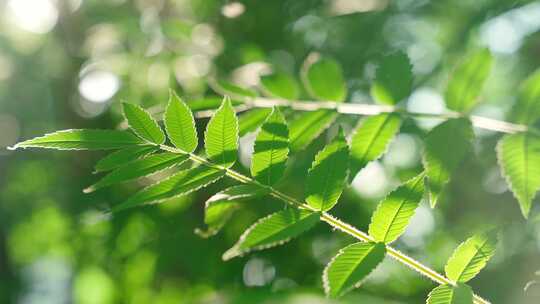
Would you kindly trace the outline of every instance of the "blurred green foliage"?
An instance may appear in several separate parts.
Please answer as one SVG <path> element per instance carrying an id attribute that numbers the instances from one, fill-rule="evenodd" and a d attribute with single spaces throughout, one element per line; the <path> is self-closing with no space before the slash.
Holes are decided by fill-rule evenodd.
<path id="1" fill-rule="evenodd" d="M 300 239 L 284 246 L 227 262 L 221 260 L 222 253 L 234 243 L 243 230 L 260 217 L 283 206 L 270 198 L 253 201 L 235 217 L 219 235 L 203 240 L 193 230 L 203 226 L 203 201 L 227 185 L 225 180 L 198 194 L 109 216 L 104 212 L 138 188 L 132 183 L 84 195 L 81 190 L 98 180 L 89 173 L 102 154 L 31 151 L 15 153 L 3 149 L 17 141 L 62 128 L 114 128 L 122 122 L 120 99 L 148 107 L 165 105 L 170 86 L 189 102 L 214 94 L 206 81 L 212 76 L 249 86 L 271 65 L 276 71 L 297 77 L 307 57 L 315 51 L 340 63 L 347 82 L 348 102 L 369 102 L 370 86 L 380 59 L 399 50 L 408 54 L 414 69 L 414 90 L 409 102 L 414 110 L 436 111 L 442 106 L 442 89 L 461 56 L 482 45 L 493 49 L 495 65 L 483 94 L 484 103 L 472 113 L 503 119 L 516 99 L 516 85 L 540 64 L 540 3 L 533 1 L 482 0 L 478 1 L 296 0 L 253 1 L 181 0 L 0 0 L 0 207 L 0 303 L 388 303 L 422 303 L 434 284 L 388 258 L 362 288 L 337 301 L 324 300 L 320 274 L 326 262 L 351 240 L 320 225 Z M 460 168 L 434 210 L 423 204 L 397 247 L 440 271 L 455 246 L 475 230 L 491 225 L 502 227 L 502 240 L 493 261 L 471 284 L 475 291 L 496 303 L 539 303 L 540 289 L 535 272 L 540 269 L 540 217 L 536 208 L 529 221 L 524 221 L 496 166 L 494 147 L 499 135 L 479 131 L 474 154 Z M 416 174 L 420 167 L 419 152 L 427 121 L 407 120 L 385 158 L 369 166 L 343 195 L 337 215 L 365 230 L 377 201 L 399 182 Z M 338 131 L 333 127 L 323 137 L 297 154 L 283 187 L 288 193 L 302 197 L 305 174 L 315 153 Z M 337 121 L 354 127 L 357 117 L 341 117 Z M 244 153 L 240 154 L 244 171 L 248 168 Z"/>

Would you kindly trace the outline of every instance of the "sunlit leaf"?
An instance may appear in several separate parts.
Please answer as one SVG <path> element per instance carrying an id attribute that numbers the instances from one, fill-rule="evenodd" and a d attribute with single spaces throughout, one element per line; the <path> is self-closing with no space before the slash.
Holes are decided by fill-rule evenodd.
<path id="1" fill-rule="evenodd" d="M 260 77 L 262 87 L 267 94 L 273 97 L 288 99 L 298 99 L 300 92 L 300 88 L 294 77 L 288 74 L 282 73 L 275 73 L 266 75 Z"/>
<path id="2" fill-rule="evenodd" d="M 446 285 L 441 285 L 433 289 L 428 296 L 426 303 L 429 304 L 473 304 L 473 295 L 472 291 L 470 287 L 464 284 L 459 284 L 456 286 L 445 284 Z"/>
<path id="3" fill-rule="evenodd" d="M 237 85 L 224 80 L 220 80 L 215 83 L 214 88 L 219 93 L 225 95 L 229 95 L 232 97 L 247 97 L 252 98 L 257 96 L 256 92 L 250 89 L 244 88 Z"/>
<path id="4" fill-rule="evenodd" d="M 397 52 L 383 57 L 376 71 L 376 76 L 371 88 L 371 95 L 377 103 L 393 105 L 406 98 L 411 94 L 413 79 L 412 66 L 407 55 L 402 52 Z"/>
<path id="5" fill-rule="evenodd" d="M 155 120 L 151 116 L 150 114 L 139 106 L 134 104 L 126 103 L 122 103 L 123 111 L 126 118 L 130 127 L 138 136 L 147 141 L 156 144 L 163 144 L 165 141 L 165 135 Z"/>
<path id="6" fill-rule="evenodd" d="M 519 134 L 507 135 L 502 138 L 497 145 L 497 154 L 499 165 L 505 178 L 511 190 L 518 201 L 523 215 L 528 218 L 532 202 L 537 193 L 540 188 L 540 137 L 526 133 Z"/>
<path id="7" fill-rule="evenodd" d="M 304 149 L 333 123 L 338 116 L 336 112 L 328 110 L 319 110 L 311 112 L 302 112 L 289 123 L 290 147 L 292 151 L 299 151 Z"/>
<path id="8" fill-rule="evenodd" d="M 348 158 L 349 153 L 347 143 L 341 129 L 335 139 L 316 155 L 311 167 L 308 172 L 306 184 L 306 201 L 309 205 L 317 210 L 326 211 L 332 208 L 337 202 L 345 186 L 347 174 Z"/>
<path id="9" fill-rule="evenodd" d="M 443 189 L 450 179 L 452 174 L 462 161 L 467 153 L 471 150 L 471 141 L 473 138 L 473 133 L 472 126 L 469 120 L 465 118 L 460 118 L 456 119 L 450 119 L 438 125 L 429 132 L 425 140 L 425 145 L 423 157 L 424 166 L 426 170 L 428 178 L 429 198 L 431 206 L 435 207 L 439 196 Z"/>
<path id="10" fill-rule="evenodd" d="M 95 173 L 113 170 L 130 162 L 152 153 L 158 149 L 154 146 L 136 146 L 134 147 L 128 147 L 111 153 L 106 156 L 98 161 L 94 167 Z"/>
<path id="11" fill-rule="evenodd" d="M 350 180 L 352 180 L 360 170 L 364 168 L 369 162 L 377 159 L 386 151 L 389 144 L 398 132 L 401 124 L 401 118 L 396 114 L 379 114 L 379 115 L 368 117 L 361 121 L 353 134 L 351 144 L 350 167 Z"/>
<path id="12" fill-rule="evenodd" d="M 195 151 L 198 142 L 194 119 L 190 109 L 173 91 L 171 91 L 168 105 L 164 115 L 164 122 L 168 137 L 173 144 L 178 148 L 188 153 Z"/>
<path id="13" fill-rule="evenodd" d="M 380 264 L 384 258 L 386 253 L 386 249 L 385 244 L 369 242 L 367 243 L 356 243 L 343 248 L 327 265 L 323 273 L 323 280 L 325 292 L 329 297 L 339 297 L 356 287 Z"/>
<path id="14" fill-rule="evenodd" d="M 177 173 L 167 178 L 145 188 L 141 190 L 132 196 L 126 201 L 121 204 L 114 207 L 111 211 L 115 212 L 149 203 L 155 203 L 175 197 L 188 194 L 216 181 L 225 175 L 224 171 L 204 166 L 199 166 L 192 169 L 184 170 Z"/>
<path id="15" fill-rule="evenodd" d="M 537 69 L 534 73 L 527 78 L 522 84 L 519 93 L 517 101 L 513 106 L 511 116 L 515 122 L 527 124 L 535 123 L 540 117 L 540 69 Z"/>
<path id="16" fill-rule="evenodd" d="M 321 58 L 312 63 L 309 64 L 306 68 L 303 79 L 304 85 L 309 93 L 315 98 L 322 100 L 340 102 L 344 101 L 347 95 L 347 89 L 341 66 L 335 60 L 328 58 Z"/>
<path id="17" fill-rule="evenodd" d="M 272 108 L 256 108 L 258 109 L 253 109 L 244 113 L 239 116 L 239 136 L 243 136 L 248 133 L 257 130 L 262 124 L 266 119 L 271 112 L 272 112 Z"/>
<path id="18" fill-rule="evenodd" d="M 387 244 L 396 240 L 405 230 L 410 220 L 423 197 L 424 183 L 424 174 L 422 173 L 397 188 L 393 191 L 384 199 L 379 203 L 378 207 L 373 214 L 369 228 L 369 234 L 377 241 Z"/>
<path id="19" fill-rule="evenodd" d="M 458 246 L 457 248 L 449 259 L 445 267 L 446 276 L 451 280 L 455 282 L 466 282 L 475 277 L 485 266 L 491 257 L 494 255 L 497 242 L 497 237 L 495 232 L 490 232 L 488 233 L 476 234 Z"/>
<path id="20" fill-rule="evenodd" d="M 289 151 L 288 130 L 285 119 L 277 107 L 273 111 L 261 127 L 254 144 L 254 152 L 252 157 L 251 170 L 251 174 L 255 179 L 263 184 L 270 185 L 274 185 L 283 175 Z"/>
<path id="21" fill-rule="evenodd" d="M 293 208 L 288 208 L 272 214 L 259 220 L 244 232 L 237 243 L 223 255 L 223 260 L 228 260 L 254 250 L 260 250 L 280 245 L 299 235 L 313 227 L 319 220 L 319 213 L 310 212 L 310 211 Z"/>
<path id="22" fill-rule="evenodd" d="M 465 59 L 456 69 L 453 73 L 447 86 L 445 93 L 445 100 L 448 108 L 454 111 L 461 112 L 469 112 L 477 103 L 485 81 L 489 75 L 492 66 L 493 58 L 489 50 L 490 49 L 481 49 Z"/>
<path id="23" fill-rule="evenodd" d="M 244 202 L 262 196 L 267 193 L 266 189 L 256 186 L 248 184 L 244 184 L 228 188 L 214 195 L 207 200 L 205 204 L 205 210 L 204 221 L 207 226 L 206 230 L 197 229 L 196 233 L 203 237 L 209 237 L 218 233 L 221 229 L 230 219 L 236 210 L 240 208 Z"/>
<path id="24" fill-rule="evenodd" d="M 216 97 L 207 97 L 199 99 L 189 100 L 186 101 L 186 103 L 193 112 L 208 110 L 214 110 L 220 107 L 221 104 L 223 99 L 222 97 Z M 235 106 L 242 104 L 242 102 L 234 99 L 231 99 L 231 103 L 234 107 Z"/>
<path id="25" fill-rule="evenodd" d="M 212 162 L 225 167 L 231 167 L 235 162 L 237 157 L 238 143 L 238 121 L 234 110 L 229 99 L 225 98 L 222 104 L 213 116 L 208 123 L 205 134 L 205 147 L 207 156 Z"/>
<path id="26" fill-rule="evenodd" d="M 188 159 L 188 154 L 179 154 L 167 152 L 152 155 L 127 163 L 111 172 L 101 179 L 98 182 L 84 190 L 85 193 L 89 193 L 101 188 L 147 176 L 177 165 L 181 164 Z"/>
<path id="27" fill-rule="evenodd" d="M 72 129 L 47 134 L 46 135 L 21 142 L 10 148 L 12 150 L 20 148 L 44 148 L 62 150 L 97 150 L 118 149 L 133 146 L 147 144 L 130 132 L 125 131 L 111 130 Z"/>

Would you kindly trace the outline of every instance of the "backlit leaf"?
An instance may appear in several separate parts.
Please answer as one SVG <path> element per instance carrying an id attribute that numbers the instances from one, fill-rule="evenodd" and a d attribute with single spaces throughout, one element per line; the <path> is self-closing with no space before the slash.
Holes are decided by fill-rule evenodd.
<path id="1" fill-rule="evenodd" d="M 106 156 L 98 161 L 94 168 L 95 173 L 107 171 L 115 169 L 127 163 L 137 159 L 154 152 L 158 149 L 154 146 L 137 146 L 133 147 L 128 147 L 111 153 Z"/>
<path id="2" fill-rule="evenodd" d="M 341 102 L 344 101 L 347 95 L 347 89 L 341 66 L 335 60 L 328 58 L 321 58 L 312 63 L 307 66 L 302 79 L 307 90 L 313 97 L 321 100 Z"/>
<path id="3" fill-rule="evenodd" d="M 290 149 L 293 151 L 299 151 L 304 149 L 333 123 L 338 116 L 336 112 L 328 110 L 319 110 L 311 112 L 302 112 L 289 123 L 289 127 Z"/>
<path id="4" fill-rule="evenodd" d="M 238 143 L 238 121 L 234 110 L 229 99 L 225 98 L 222 104 L 213 116 L 208 123 L 205 134 L 205 142 L 206 154 L 211 161 L 219 165 L 226 167 L 232 166 L 235 162 L 237 157 Z"/>
<path id="5" fill-rule="evenodd" d="M 167 133 L 170 140 L 176 147 L 188 153 L 195 151 L 198 143 L 194 119 L 191 111 L 187 105 L 171 90 L 169 101 L 164 117 L 164 122 Z"/>
<path id="6" fill-rule="evenodd" d="M 298 84 L 295 79 L 291 75 L 283 73 L 275 73 L 266 75 L 260 77 L 262 87 L 267 94 L 273 97 L 281 98 L 286 99 L 297 99 L 300 93 L 300 89 Z"/>
<path id="7" fill-rule="evenodd" d="M 123 111 L 126 118 L 130 127 L 138 136 L 147 141 L 156 144 L 163 144 L 165 141 L 165 135 L 157 123 L 148 112 L 143 109 L 139 106 L 134 104 L 126 103 L 122 103 Z"/>
<path id="8" fill-rule="evenodd" d="M 512 109 L 511 116 L 515 122 L 519 123 L 530 124 L 535 123 L 540 117 L 540 69 L 537 69 L 534 73 L 527 78 L 522 84 L 520 88 L 518 98 Z"/>
<path id="9" fill-rule="evenodd" d="M 412 66 L 408 57 L 404 52 L 397 52 L 383 57 L 376 71 L 376 76 L 370 91 L 372 97 L 377 103 L 394 105 L 407 97 L 411 94 L 413 79 Z"/>
<path id="10" fill-rule="evenodd" d="M 268 116 L 272 112 L 272 108 L 256 108 L 241 114 L 239 117 L 239 136 L 243 136 L 248 133 L 257 130 L 264 122 Z"/>
<path id="11" fill-rule="evenodd" d="M 455 282 L 466 282 L 475 277 L 485 266 L 489 260 L 494 254 L 496 249 L 497 239 L 495 232 L 489 232 L 475 235 L 468 239 L 457 247 L 457 248 L 449 259 L 445 267 L 446 276 L 451 280 Z"/>
<path id="12" fill-rule="evenodd" d="M 441 285 L 433 289 L 428 296 L 426 303 L 429 304 L 473 304 L 473 295 L 472 291 L 470 287 L 464 284 L 459 284 L 456 286 L 445 284 L 446 285 Z"/>

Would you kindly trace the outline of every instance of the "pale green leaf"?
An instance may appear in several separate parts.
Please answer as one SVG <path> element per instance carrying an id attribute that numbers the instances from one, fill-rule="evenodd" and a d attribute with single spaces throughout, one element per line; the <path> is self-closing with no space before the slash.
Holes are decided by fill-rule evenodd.
<path id="1" fill-rule="evenodd" d="M 98 161 L 94 167 L 95 173 L 113 170 L 130 162 L 152 153 L 158 149 L 154 146 L 136 146 L 134 147 L 128 147 L 111 153 L 106 156 Z"/>
<path id="2" fill-rule="evenodd" d="M 198 143 L 197 134 L 195 126 L 195 122 L 191 111 L 187 105 L 171 90 L 170 95 L 169 102 L 164 115 L 164 122 L 167 133 L 170 140 L 176 147 L 188 153 L 195 151 Z"/>
<path id="3" fill-rule="evenodd" d="M 206 230 L 197 229 L 196 233 L 203 237 L 209 237 L 215 235 L 230 219 L 236 210 L 240 208 L 244 202 L 262 196 L 268 192 L 268 190 L 255 185 L 245 184 L 229 187 L 228 188 L 214 195 L 207 200 L 205 204 L 205 210 L 204 221 L 207 226 Z"/>
<path id="4" fill-rule="evenodd" d="M 328 110 L 319 110 L 311 112 L 302 112 L 289 123 L 290 147 L 291 151 L 300 151 L 304 149 L 315 139 L 333 123 L 338 116 L 336 112 Z"/>
<path id="5" fill-rule="evenodd" d="M 401 123 L 401 118 L 396 114 L 389 113 L 387 114 L 381 114 L 374 116 L 368 117 L 361 121 L 353 134 L 351 143 L 350 162 L 350 180 L 352 180 L 360 170 L 364 168 L 369 162 L 378 159 L 386 151 L 388 146 L 391 141 L 399 131 Z"/>
<path id="6" fill-rule="evenodd" d="M 238 121 L 234 110 L 229 99 L 224 97 L 223 103 L 213 116 L 208 123 L 205 134 L 205 142 L 206 154 L 211 161 L 219 165 L 226 167 L 232 166 L 235 162 L 237 157 L 238 143 Z"/>
<path id="7" fill-rule="evenodd" d="M 489 75 L 493 61 L 493 57 L 488 49 L 481 49 L 465 59 L 456 69 L 453 73 L 447 86 L 445 93 L 445 100 L 448 108 L 454 111 L 465 113 L 469 112 L 478 102 L 478 97 L 480 94 L 484 85 L 485 81 Z"/>
<path id="8" fill-rule="evenodd" d="M 313 227 L 319 220 L 320 214 L 301 209 L 292 208 L 288 208 L 260 219 L 244 232 L 237 243 L 223 255 L 223 260 L 228 260 L 255 250 L 260 250 L 276 246 L 283 244 Z"/>
<path id="9" fill-rule="evenodd" d="M 126 118 L 130 127 L 138 136 L 147 141 L 156 144 L 163 144 L 165 141 L 165 135 L 157 123 L 152 117 L 149 113 L 139 106 L 134 104 L 127 103 L 123 103 L 123 111 Z"/>
<path id="10" fill-rule="evenodd" d="M 186 102 L 186 103 L 193 112 L 195 112 L 207 110 L 213 110 L 219 108 L 222 103 L 223 99 L 224 98 L 215 96 L 217 97 L 209 96 L 211 97 L 207 97 L 200 99 L 190 100 Z M 234 99 L 231 99 L 231 103 L 234 107 L 235 106 L 242 104 L 242 102 Z"/>
<path id="11" fill-rule="evenodd" d="M 518 123 L 531 124 L 535 123 L 540 117 L 540 67 L 523 82 L 520 88 L 517 102 L 514 105 L 512 109 L 512 120 Z"/>
<path id="12" fill-rule="evenodd" d="M 456 286 L 445 284 L 446 285 L 441 285 L 433 289 L 428 296 L 426 303 L 429 304 L 473 304 L 473 293 L 470 287 L 464 284 L 459 284 Z"/>
<path id="13" fill-rule="evenodd" d="M 428 179 L 429 197 L 431 207 L 435 207 L 440 194 L 450 179 L 451 175 L 455 171 L 471 148 L 471 143 L 473 136 L 472 126 L 469 120 L 465 118 L 459 118 L 455 119 L 450 119 L 438 125 L 429 132 L 425 140 L 425 146 L 423 156 L 423 160 Z"/>
<path id="14" fill-rule="evenodd" d="M 532 202 L 537 193 L 540 188 L 540 138 L 532 134 L 524 133 L 519 134 L 505 135 L 499 142 L 497 146 L 497 155 L 499 164 L 503 175 L 506 179 L 509 186 L 519 203 L 523 215 L 528 218 Z"/>
<path id="15" fill-rule="evenodd" d="M 261 183 L 270 186 L 275 184 L 283 175 L 289 151 L 288 130 L 285 119 L 278 108 L 274 108 L 272 112 L 262 126 L 256 138 L 254 146 L 254 151 L 251 164 L 251 173 L 254 178 Z"/>
<path id="16" fill-rule="evenodd" d="M 84 190 L 85 193 L 89 193 L 101 188 L 147 176 L 183 163 L 190 157 L 186 154 L 181 154 L 166 152 L 163 153 L 155 154 L 129 162 L 111 172 L 96 183 Z"/>
<path id="17" fill-rule="evenodd" d="M 359 285 L 380 263 L 384 259 L 386 252 L 386 248 L 384 244 L 371 242 L 365 243 L 358 242 L 348 246 L 340 250 L 338 254 L 328 263 L 323 273 L 323 282 L 326 295 L 335 298 L 343 295 Z"/>
<path id="18" fill-rule="evenodd" d="M 114 207 L 111 211 L 115 212 L 149 203 L 155 203 L 175 197 L 188 194 L 216 181 L 225 175 L 224 171 L 209 167 L 203 166 L 199 166 L 191 169 L 181 171 L 167 178 L 145 188 L 141 190 L 132 196 L 126 201 L 121 204 Z"/>
<path id="19" fill-rule="evenodd" d="M 402 52 L 397 52 L 383 57 L 376 71 L 376 76 L 370 91 L 372 98 L 377 102 L 383 104 L 395 105 L 400 101 L 408 97 L 411 93 L 413 81 L 412 66 L 407 55 Z"/>
<path id="20" fill-rule="evenodd" d="M 468 239 L 457 247 L 457 248 L 449 259 L 445 267 L 446 276 L 451 280 L 455 282 L 466 282 L 475 277 L 485 266 L 489 260 L 494 254 L 496 249 L 497 239 L 496 233 L 492 231 L 487 233 L 477 234 Z"/>
<path id="21" fill-rule="evenodd" d="M 268 116 L 272 112 L 272 108 L 257 108 L 251 110 L 244 113 L 239 116 L 239 136 L 243 136 L 248 133 L 257 130 L 264 122 Z"/>
<path id="22" fill-rule="evenodd" d="M 326 211 L 331 209 L 337 202 L 345 186 L 347 174 L 348 158 L 349 153 L 347 143 L 341 129 L 335 139 L 316 155 L 311 167 L 308 172 L 306 184 L 306 201 L 309 205 L 317 210 Z"/>
<path id="23" fill-rule="evenodd" d="M 320 100 L 341 102 L 344 101 L 347 95 L 347 89 L 341 66 L 335 60 L 328 58 L 321 58 L 305 67 L 302 79 L 307 90 L 313 97 Z"/>
<path id="24" fill-rule="evenodd" d="M 294 77 L 288 74 L 282 73 L 275 73 L 266 75 L 260 77 L 261 84 L 265 93 L 266 93 L 272 97 L 287 99 L 297 99 L 300 94 L 300 90 L 299 86 Z"/>
<path id="25" fill-rule="evenodd" d="M 223 80 L 220 80 L 213 84 L 213 88 L 219 93 L 223 95 L 229 95 L 233 97 L 244 98 L 242 97 L 247 97 L 252 98 L 257 96 L 256 92 L 250 89 L 241 87 L 237 85 L 227 81 Z"/>
<path id="26" fill-rule="evenodd" d="M 410 220 L 423 197 L 424 185 L 424 173 L 423 173 L 403 184 L 390 193 L 386 198 L 381 201 L 372 216 L 369 228 L 369 233 L 376 241 L 388 244 L 396 240 L 405 230 Z"/>
<path id="27" fill-rule="evenodd" d="M 44 148 L 62 150 L 99 150 L 118 149 L 133 146 L 147 144 L 130 132 L 125 131 L 111 130 L 72 129 L 71 129 L 47 134 L 43 136 L 24 141 L 17 144 L 9 149 L 14 150 L 20 148 Z"/>

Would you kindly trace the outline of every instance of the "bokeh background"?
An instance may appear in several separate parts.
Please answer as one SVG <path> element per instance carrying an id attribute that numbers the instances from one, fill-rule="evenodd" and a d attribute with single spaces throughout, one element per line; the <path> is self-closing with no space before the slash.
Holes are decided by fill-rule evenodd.
<path id="1" fill-rule="evenodd" d="M 437 113 L 445 111 L 441 94 L 450 72 L 460 57 L 483 45 L 495 53 L 495 65 L 475 113 L 503 120 L 514 100 L 519 82 L 540 65 L 540 2 L 500 0 L 455 1 L 451 0 L 275 0 L 269 1 L 161 0 L 0 0 L 0 303 L 363 303 L 422 303 L 435 284 L 388 258 L 360 288 L 339 300 L 326 300 L 322 293 L 321 272 L 328 260 L 351 239 L 321 224 L 301 238 L 279 248 L 256 253 L 224 263 L 220 255 L 234 243 L 241 232 L 258 218 L 283 206 L 269 198 L 252 201 L 218 236 L 202 240 L 193 230 L 203 226 L 203 200 L 232 182 L 222 181 L 199 193 L 160 204 L 131 210 L 108 218 L 102 213 L 140 187 L 136 182 L 84 195 L 81 190 L 99 178 L 92 174 L 94 162 L 105 154 L 95 152 L 9 151 L 4 148 L 18 141 L 58 129 L 75 128 L 116 128 L 122 120 L 119 108 L 120 100 L 158 107 L 165 104 L 170 86 L 188 101 L 214 94 L 207 84 L 208 76 L 225 78 L 245 86 L 257 86 L 259 73 L 272 67 L 296 75 L 306 57 L 314 51 L 332 57 L 342 64 L 349 92 L 347 101 L 369 103 L 369 87 L 379 56 L 399 49 L 407 53 L 413 64 L 416 88 L 408 101 L 408 110 Z M 502 228 L 498 252 L 485 270 L 471 283 L 475 291 L 496 303 L 540 303 L 540 218 L 536 207 L 529 222 L 523 219 L 497 168 L 494 146 L 500 134 L 478 130 L 475 150 L 458 170 L 439 206 L 434 210 L 422 203 L 404 236 L 394 245 L 403 251 L 440 271 L 456 245 L 480 228 L 495 226 Z M 408 120 L 385 156 L 361 172 L 334 212 L 347 221 L 365 230 L 377 201 L 402 180 L 421 170 L 422 135 L 437 121 Z M 296 156 L 283 190 L 301 198 L 305 173 L 314 154 L 335 131 L 332 127 L 307 149 Z M 252 133 L 242 139 L 242 162 L 237 169 L 247 170 Z M 358 117 L 340 117 L 340 122 L 350 130 Z"/>

